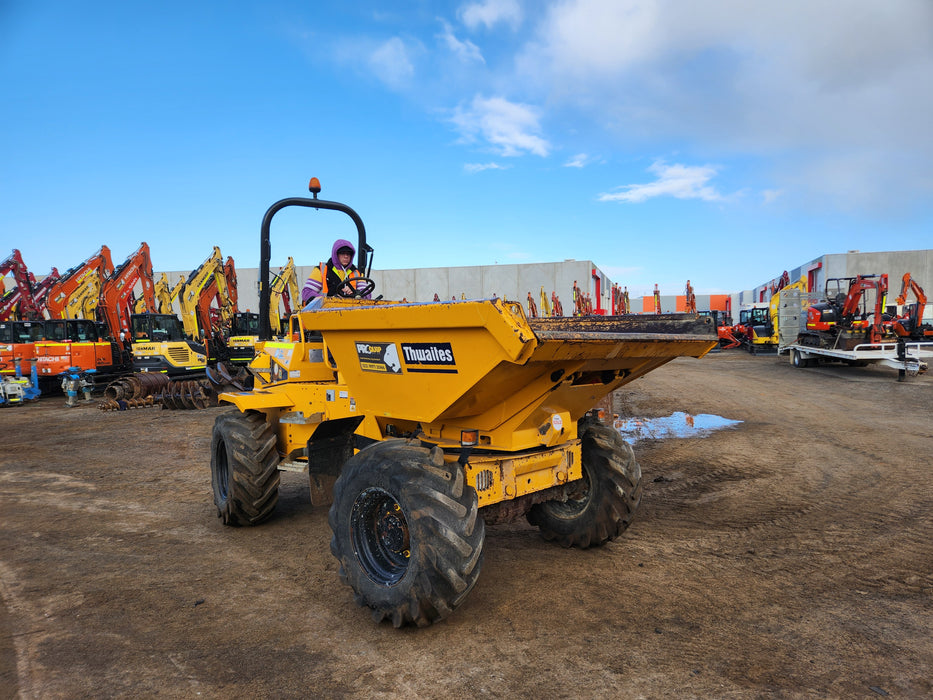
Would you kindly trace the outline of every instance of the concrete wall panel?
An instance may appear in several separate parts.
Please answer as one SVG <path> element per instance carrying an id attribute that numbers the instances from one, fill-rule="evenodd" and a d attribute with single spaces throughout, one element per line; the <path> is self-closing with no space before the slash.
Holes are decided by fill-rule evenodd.
<path id="1" fill-rule="evenodd" d="M 484 298 L 484 294 L 482 272 L 482 267 L 452 267 L 447 269 L 449 277 L 447 299 L 454 296 L 458 299 L 464 297 L 468 299 Z"/>
<path id="2" fill-rule="evenodd" d="M 522 303 L 527 309 L 527 296 L 530 291 L 536 304 L 540 307 L 540 293 L 542 286 L 550 303 L 552 292 L 556 292 L 566 315 L 573 313 L 573 285 L 575 280 L 584 292 L 589 292 L 595 309 L 596 284 L 592 277 L 593 262 L 568 260 L 563 262 L 507 265 L 389 270 L 373 269 L 372 276 L 377 285 L 376 293 L 388 299 L 407 299 L 411 301 L 432 301 L 436 292 L 443 301 L 463 295 L 467 298 L 489 298 L 494 294 Z M 822 291 L 826 278 L 885 273 L 889 275 L 889 301 L 899 293 L 902 275 L 908 271 L 927 293 L 933 295 L 933 250 L 827 254 L 788 270 L 792 282 L 814 270 L 814 290 Z M 257 268 L 237 268 L 239 309 L 258 311 Z M 759 302 L 763 291 L 766 302 L 770 297 L 770 279 L 754 289 L 731 294 L 734 317 L 742 306 Z M 726 295 L 697 295 L 697 309 L 723 308 Z M 654 313 L 653 298 L 649 296 L 630 299 L 635 312 Z M 611 281 L 597 269 L 601 279 L 601 307 L 610 309 Z M 677 307 L 677 295 L 662 295 L 662 311 L 673 312 Z M 172 285 L 181 277 L 187 279 L 191 271 L 172 271 L 166 273 Z M 298 266 L 299 287 L 303 285 L 313 266 Z M 280 266 L 273 265 L 272 270 L 277 272 Z M 154 278 L 162 276 L 159 270 Z"/>

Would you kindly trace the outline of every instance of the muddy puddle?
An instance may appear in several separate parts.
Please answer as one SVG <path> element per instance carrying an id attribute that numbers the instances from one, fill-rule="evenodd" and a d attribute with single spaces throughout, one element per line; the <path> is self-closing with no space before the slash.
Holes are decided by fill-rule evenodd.
<path id="1" fill-rule="evenodd" d="M 743 422 L 709 414 L 690 414 L 682 412 L 676 412 L 669 416 L 656 418 L 616 418 L 612 424 L 629 444 L 646 439 L 659 439 L 705 437 L 718 430 L 735 427 Z"/>

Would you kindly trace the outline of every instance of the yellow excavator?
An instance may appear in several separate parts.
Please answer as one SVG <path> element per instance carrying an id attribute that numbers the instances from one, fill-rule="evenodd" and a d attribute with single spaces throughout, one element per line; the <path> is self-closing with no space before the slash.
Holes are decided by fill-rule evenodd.
<path id="1" fill-rule="evenodd" d="M 143 372 L 162 372 L 174 377 L 203 374 L 207 365 L 225 357 L 226 348 L 220 329 L 221 312 L 231 319 L 234 308 L 229 296 L 220 247 L 214 246 L 212 253 L 199 267 L 193 270 L 181 288 L 177 284 L 168 297 L 169 304 L 174 296 L 178 299 L 181 310 L 181 324 L 174 314 L 134 316 L 133 362 L 135 370 Z M 161 293 L 157 294 L 161 309 L 166 300 L 167 279 Z M 215 300 L 220 308 L 213 316 L 211 306 Z"/>
<path id="2" fill-rule="evenodd" d="M 273 336 L 279 336 L 287 329 L 288 319 L 293 312 L 297 312 L 301 305 L 300 289 L 298 283 L 295 264 L 292 257 L 288 257 L 286 265 L 282 267 L 272 281 L 270 287 L 270 302 L 269 315 Z"/>
<path id="3" fill-rule="evenodd" d="M 274 274 L 270 287 L 269 317 L 273 336 L 280 336 L 287 329 L 288 319 L 292 313 L 292 304 L 300 305 L 300 294 L 293 257 L 289 257 L 287 264 Z M 229 334 L 226 340 L 228 361 L 243 365 L 250 363 L 255 357 L 255 346 L 259 336 L 259 314 L 247 312 L 234 312 L 229 327 Z M 233 268 L 226 265 L 229 289 L 235 288 L 235 284 L 230 284 L 230 272 Z"/>
<path id="4" fill-rule="evenodd" d="M 777 286 L 769 300 L 769 304 L 767 320 L 760 324 L 752 323 L 748 325 L 747 349 L 753 354 L 764 352 L 776 352 L 779 344 L 779 308 L 781 291 L 788 290 L 794 290 L 807 291 L 807 276 L 802 276 L 799 280 L 791 284 L 785 284 Z"/>
<path id="5" fill-rule="evenodd" d="M 114 269 L 109 248 L 105 245 L 83 263 L 67 271 L 49 290 L 46 304 L 51 319 L 80 319 L 97 320 L 96 310 L 99 303 L 99 296 L 103 281 L 113 274 Z"/>
<path id="6" fill-rule="evenodd" d="M 174 287 L 171 286 L 166 273 L 163 272 L 159 280 L 155 281 L 154 291 L 159 313 L 164 314 L 174 314 L 174 303 L 185 284 L 185 277 L 180 277 Z M 141 298 L 137 304 L 136 313 L 142 313 L 143 309 L 139 307 L 144 305 L 144 299 Z"/>

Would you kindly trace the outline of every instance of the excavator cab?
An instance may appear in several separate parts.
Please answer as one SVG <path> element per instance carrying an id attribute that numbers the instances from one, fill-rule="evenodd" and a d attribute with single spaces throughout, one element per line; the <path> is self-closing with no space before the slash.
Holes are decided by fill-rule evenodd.
<path id="1" fill-rule="evenodd" d="M 230 336 L 259 336 L 259 314 L 250 312 L 235 312 L 232 317 L 230 331 Z"/>
<path id="2" fill-rule="evenodd" d="M 45 326 L 45 339 L 52 341 L 95 342 L 102 339 L 95 321 L 84 319 L 78 319 L 60 320 L 59 319 L 46 321 Z"/>
<path id="3" fill-rule="evenodd" d="M 168 342 L 185 340 L 184 332 L 180 321 L 174 314 L 134 314 L 131 319 L 133 342 Z"/>

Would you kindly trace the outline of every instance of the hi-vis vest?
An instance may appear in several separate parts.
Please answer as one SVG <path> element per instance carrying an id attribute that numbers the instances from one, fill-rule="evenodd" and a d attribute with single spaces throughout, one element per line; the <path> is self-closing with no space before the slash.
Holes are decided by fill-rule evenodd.
<path id="1" fill-rule="evenodd" d="M 346 278 L 341 278 L 339 273 L 335 267 L 331 266 L 326 262 L 320 262 L 320 270 L 322 282 L 321 293 L 322 296 L 330 296 L 329 289 L 329 281 L 330 273 L 333 273 L 334 294 L 337 295 L 337 288 L 344 280 L 353 280 L 362 276 L 356 268 L 351 268 L 346 271 Z"/>

